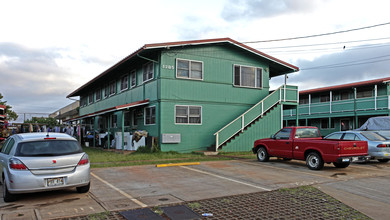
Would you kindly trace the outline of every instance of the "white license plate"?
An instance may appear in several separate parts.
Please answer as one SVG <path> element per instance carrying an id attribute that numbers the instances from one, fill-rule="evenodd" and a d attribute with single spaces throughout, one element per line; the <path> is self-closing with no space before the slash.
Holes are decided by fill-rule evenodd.
<path id="1" fill-rule="evenodd" d="M 46 184 L 48 187 L 55 186 L 64 185 L 64 179 L 63 177 L 59 177 L 57 178 L 47 178 L 46 180 Z"/>
<path id="2" fill-rule="evenodd" d="M 352 162 L 358 161 L 360 159 L 357 157 L 352 157 Z"/>

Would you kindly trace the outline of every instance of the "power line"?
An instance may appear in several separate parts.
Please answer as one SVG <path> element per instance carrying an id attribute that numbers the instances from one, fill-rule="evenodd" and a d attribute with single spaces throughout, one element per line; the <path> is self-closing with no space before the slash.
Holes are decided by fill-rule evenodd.
<path id="1" fill-rule="evenodd" d="M 389 25 L 390 23 L 390 22 L 385 23 L 379 24 L 374 25 L 357 28 L 346 30 L 334 32 L 325 33 L 312 35 L 295 37 L 289 38 L 275 39 L 258 41 L 254 41 L 242 42 L 243 43 L 248 43 L 246 44 L 255 43 L 261 43 L 270 42 L 281 41 L 292 40 L 310 38 L 324 36 L 337 34 L 349 32 L 361 30 L 371 28 L 387 25 Z"/>

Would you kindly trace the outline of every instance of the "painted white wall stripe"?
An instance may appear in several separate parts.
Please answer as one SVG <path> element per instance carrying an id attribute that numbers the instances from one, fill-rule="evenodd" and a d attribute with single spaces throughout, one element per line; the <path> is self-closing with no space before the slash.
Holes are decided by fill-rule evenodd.
<path id="1" fill-rule="evenodd" d="M 183 168 L 194 171 L 200 173 L 206 174 L 212 176 L 222 179 L 223 179 L 237 183 L 245 185 L 259 189 L 261 189 L 267 191 L 271 191 L 271 189 L 269 189 L 262 187 L 247 183 L 240 181 L 225 177 L 211 173 L 204 171 L 196 169 L 190 167 L 180 166 Z"/>
<path id="2" fill-rule="evenodd" d="M 132 201 L 137 204 L 144 208 L 148 206 L 147 205 L 136 199 L 127 193 L 116 187 L 103 179 L 91 172 L 91 175 L 108 186 L 115 190 Z"/>

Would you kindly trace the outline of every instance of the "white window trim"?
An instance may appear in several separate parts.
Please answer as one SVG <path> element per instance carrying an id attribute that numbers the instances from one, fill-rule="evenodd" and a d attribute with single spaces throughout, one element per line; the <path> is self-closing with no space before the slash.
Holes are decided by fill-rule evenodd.
<path id="1" fill-rule="evenodd" d="M 156 113 L 156 107 L 154 104 L 153 106 L 145 107 L 144 110 L 144 124 L 145 126 L 154 125 L 156 124 L 156 122 L 153 124 L 146 124 L 146 109 L 149 108 L 153 108 L 154 106 L 155 110 L 155 118 L 157 114 L 156 115 L 157 111 Z"/>
<path id="2" fill-rule="evenodd" d="M 108 88 L 108 93 L 109 93 L 109 84 L 107 85 L 105 85 L 102 90 L 103 96 L 102 94 L 103 99 L 105 99 L 109 97 L 109 94 L 107 94 L 106 93 L 106 88 Z"/>
<path id="3" fill-rule="evenodd" d="M 174 124 L 177 125 L 202 125 L 203 121 L 203 107 L 199 105 L 175 105 L 174 120 Z M 189 107 L 200 107 L 200 123 L 190 123 L 189 120 L 189 115 L 188 118 L 188 123 L 176 123 L 176 107 L 187 107 L 188 109 L 188 115 L 189 113 Z"/>
<path id="4" fill-rule="evenodd" d="M 133 88 L 137 86 L 137 77 L 136 70 L 132 70 L 132 72 L 131 70 L 129 76 L 130 88 Z M 134 72 L 135 81 L 135 85 L 132 85 L 132 75 Z"/>
<path id="5" fill-rule="evenodd" d="M 204 75 L 204 66 L 203 61 L 193 60 L 177 58 L 176 61 L 176 78 L 185 79 L 196 80 L 203 81 Z M 186 77 L 178 76 L 178 61 L 180 60 L 185 61 L 189 61 L 189 77 Z M 201 79 L 193 78 L 191 76 L 191 62 L 200 62 L 202 65 Z"/>
<path id="6" fill-rule="evenodd" d="M 246 88 L 263 89 L 263 75 L 264 69 L 261 67 L 250 66 L 244 65 L 234 64 L 233 67 L 233 86 L 235 87 Z M 260 86 L 261 87 L 256 87 L 257 80 L 255 80 L 255 87 L 249 86 L 235 85 L 235 66 L 239 66 L 240 68 L 240 85 L 242 81 L 241 68 L 242 67 L 246 67 L 250 68 L 261 69 Z M 257 74 L 257 71 L 254 73 Z"/>
<path id="7" fill-rule="evenodd" d="M 150 61 L 151 62 L 145 63 L 142 67 L 142 75 L 143 83 L 145 83 L 154 79 L 154 62 Z M 149 65 L 150 63 L 152 64 L 152 68 L 153 72 L 152 77 L 150 79 L 144 80 L 144 66 Z"/>
<path id="8" fill-rule="evenodd" d="M 124 91 L 129 89 L 129 74 L 125 73 L 127 74 L 123 74 L 120 79 L 120 88 L 121 86 L 122 87 L 122 82 L 123 78 L 127 76 L 127 87 L 122 89 L 122 88 L 121 88 L 120 92 L 120 93 Z"/>
<path id="9" fill-rule="evenodd" d="M 109 93 L 108 97 L 110 97 L 116 94 L 116 88 L 117 90 L 116 85 L 117 87 L 116 82 L 115 80 L 113 81 L 111 81 L 108 86 L 109 87 L 108 91 L 109 89 Z M 111 94 L 111 84 L 114 84 L 115 88 L 114 86 L 114 93 Z"/>

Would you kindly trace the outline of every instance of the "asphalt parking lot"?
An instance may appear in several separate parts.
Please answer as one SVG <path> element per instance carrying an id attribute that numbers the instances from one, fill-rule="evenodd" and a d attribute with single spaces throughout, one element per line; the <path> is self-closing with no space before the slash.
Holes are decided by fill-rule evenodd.
<path id="1" fill-rule="evenodd" d="M 285 161 L 273 159 L 266 163 L 260 163 L 255 158 L 251 159 L 240 159 L 227 161 L 205 162 L 192 166 L 176 166 L 168 167 L 144 166 L 92 169 L 91 173 L 92 185 L 90 192 L 86 194 L 79 194 L 74 190 L 29 194 L 22 195 L 15 203 L 4 203 L 1 197 L 0 206 L 1 219 L 52 219 L 79 216 L 108 211 L 117 211 L 159 206 L 236 195 L 271 191 L 283 188 L 290 188 L 307 185 L 311 185 L 349 206 L 374 219 L 390 219 L 390 199 L 390 163 L 371 162 L 364 164 L 353 164 L 345 169 L 336 168 L 332 165 L 325 165 L 324 169 L 320 171 L 309 170 L 302 161 Z"/>

